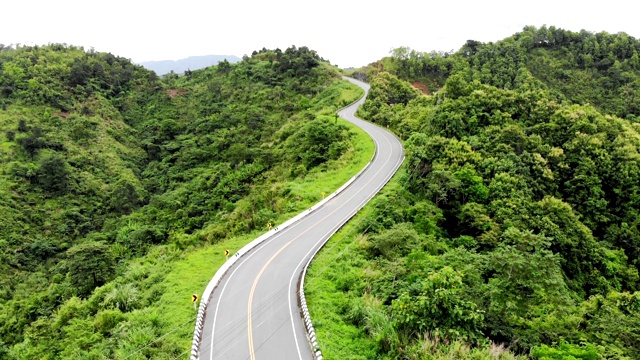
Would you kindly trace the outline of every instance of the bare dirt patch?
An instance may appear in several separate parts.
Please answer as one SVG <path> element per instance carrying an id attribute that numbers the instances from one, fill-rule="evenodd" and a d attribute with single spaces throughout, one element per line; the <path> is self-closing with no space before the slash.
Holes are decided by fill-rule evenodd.
<path id="1" fill-rule="evenodd" d="M 179 95 L 183 95 L 183 94 L 187 93 L 187 90 L 170 89 L 166 89 L 165 91 L 169 97 L 174 98 Z"/>
<path id="2" fill-rule="evenodd" d="M 420 90 L 423 94 L 428 95 L 430 94 L 430 92 L 427 84 L 426 83 L 418 82 L 413 82 L 412 85 L 416 88 Z"/>

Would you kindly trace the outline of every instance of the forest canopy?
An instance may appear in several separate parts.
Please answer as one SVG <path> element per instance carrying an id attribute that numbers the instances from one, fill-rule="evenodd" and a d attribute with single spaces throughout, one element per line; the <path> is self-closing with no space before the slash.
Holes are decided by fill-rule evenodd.
<path id="1" fill-rule="evenodd" d="M 218 66 L 161 77 L 116 55 L 59 44 L 44 46 L 0 48 L 0 328 L 0 359 L 156 358 L 173 360 L 189 349 L 194 316 L 191 302 L 184 308 L 172 292 L 177 285 L 174 272 L 180 270 L 182 260 L 209 246 L 254 233 L 282 216 L 300 211 L 318 197 L 292 190 L 289 183 L 327 172 L 327 163 L 353 153 L 353 132 L 335 119 L 335 110 L 360 97 L 362 91 L 340 79 L 339 72 L 306 47 L 257 51 L 236 64 L 221 62 Z"/>
<path id="2" fill-rule="evenodd" d="M 391 56 L 353 73 L 371 83 L 371 91 L 359 114 L 364 118 L 390 128 L 405 140 L 406 162 L 394 185 L 374 201 L 341 249 L 330 270 L 312 269 L 310 287 L 317 286 L 318 309 L 310 314 L 323 325 L 316 327 L 328 357 L 343 357 L 351 352 L 332 347 L 339 333 L 350 333 L 355 342 L 344 348 L 369 349 L 366 358 L 486 358 L 523 356 L 542 359 L 635 359 L 640 357 L 640 293 L 638 287 L 640 264 L 640 130 L 638 102 L 640 91 L 639 41 L 623 33 L 576 33 L 552 27 L 525 27 L 522 32 L 494 44 L 469 41 L 456 53 L 423 53 L 407 48 L 394 49 Z M 343 310 L 329 314 L 331 308 Z"/>
<path id="3" fill-rule="evenodd" d="M 439 359 L 635 359 L 640 358 L 640 154 L 640 41 L 626 34 L 571 32 L 556 27 L 529 27 L 495 44 L 469 40 L 453 53 L 423 52 L 404 47 L 394 49 L 391 55 L 350 74 L 369 82 L 372 88 L 359 116 L 392 130 L 405 142 L 406 163 L 391 183 L 345 231 L 347 235 L 333 240 L 310 271 L 308 298 L 320 345 L 326 358 Z M 223 61 L 214 67 L 161 77 L 116 55 L 59 44 L 0 48 L 0 359 L 142 358 L 175 359 L 186 353 L 192 329 L 192 305 L 177 313 L 167 302 L 181 303 L 172 292 L 182 282 L 176 276 L 185 261 L 207 247 L 247 238 L 275 219 L 297 211 L 316 198 L 290 184 L 295 180 L 321 176 L 329 163 L 354 154 L 353 132 L 335 119 L 335 110 L 357 98 L 360 92 L 339 79 L 340 74 L 309 48 L 262 49 L 234 64 Z"/>

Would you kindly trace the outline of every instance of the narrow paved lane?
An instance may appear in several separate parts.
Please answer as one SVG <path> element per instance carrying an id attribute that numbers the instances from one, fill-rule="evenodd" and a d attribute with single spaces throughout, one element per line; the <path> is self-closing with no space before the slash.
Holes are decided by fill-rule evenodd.
<path id="1" fill-rule="evenodd" d="M 340 227 L 374 196 L 393 175 L 401 164 L 404 157 L 402 145 L 397 138 L 385 130 L 355 117 L 356 108 L 364 102 L 363 98 L 355 104 L 341 111 L 340 116 L 362 128 L 374 139 L 377 147 L 376 156 L 368 168 L 353 183 L 337 196 L 296 223 L 274 235 L 239 259 L 228 271 L 212 294 L 207 309 L 199 354 L 199 359 L 239 359 L 243 360 L 290 359 L 312 359 L 313 357 L 298 305 L 296 290 L 297 282 L 304 265 L 317 248 L 322 245 L 335 230 Z M 368 91 L 369 85 L 352 79 L 348 80 Z"/>

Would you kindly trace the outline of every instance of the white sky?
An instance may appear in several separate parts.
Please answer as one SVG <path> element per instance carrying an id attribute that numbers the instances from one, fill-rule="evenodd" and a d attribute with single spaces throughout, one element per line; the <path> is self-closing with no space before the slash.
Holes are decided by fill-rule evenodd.
<path id="1" fill-rule="evenodd" d="M 244 55 L 265 47 L 269 49 L 306 46 L 318 52 L 320 56 L 341 67 L 362 66 L 388 55 L 391 48 L 405 46 L 424 52 L 457 50 L 469 39 L 485 42 L 500 40 L 522 30 L 525 25 L 550 26 L 576 31 L 583 29 L 593 32 L 606 31 L 610 33 L 623 32 L 640 39 L 640 23 L 637 19 L 637 9 L 630 0 L 611 0 L 595 4 L 589 1 L 561 0 L 508 1 L 502 0 L 469 1 L 349 0 L 294 1 L 290 0 L 183 0 L 174 2 L 138 0 L 81 1 L 77 0 L 5 0 L 0 7 L 0 43 L 44 44 L 51 43 L 65 43 L 112 53 L 138 62 L 150 60 L 179 59 L 196 55 Z"/>

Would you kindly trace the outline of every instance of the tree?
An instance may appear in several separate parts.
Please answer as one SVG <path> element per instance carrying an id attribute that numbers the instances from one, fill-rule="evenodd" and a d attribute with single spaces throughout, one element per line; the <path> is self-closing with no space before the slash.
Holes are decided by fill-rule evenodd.
<path id="1" fill-rule="evenodd" d="M 592 297 L 587 301 L 583 303 L 584 325 L 589 334 L 588 341 L 604 345 L 608 356 L 605 358 L 627 358 L 636 359 L 640 357 L 640 292 L 629 293 L 625 292 L 611 292 L 605 296 L 599 295 Z"/>
<path id="2" fill-rule="evenodd" d="M 455 99 L 469 95 L 473 89 L 469 85 L 462 74 L 454 74 L 448 78 L 445 85 L 446 93 L 450 98 Z"/>
<path id="3" fill-rule="evenodd" d="M 299 143 L 299 155 L 302 159 L 303 163 L 308 170 L 331 159 L 335 159 L 340 156 L 345 149 L 344 141 L 347 137 L 345 125 L 340 124 L 336 124 L 324 118 L 320 118 L 309 122 L 302 128 L 295 140 Z"/>
<path id="4" fill-rule="evenodd" d="M 560 257 L 546 250 L 533 250 L 540 248 L 545 242 L 544 238 L 515 229 L 503 233 L 503 241 L 516 245 L 501 245 L 484 257 L 487 282 L 477 290 L 482 300 L 478 306 L 486 311 L 486 322 L 487 332 L 494 341 L 510 343 L 515 347 L 524 350 L 540 342 L 541 339 L 556 339 L 560 336 L 567 336 L 573 333 L 578 320 L 569 316 L 573 304 L 563 278 L 563 274 L 560 265 Z M 559 323 L 555 319 L 563 319 Z"/>
<path id="5" fill-rule="evenodd" d="M 35 134 L 29 134 L 28 136 L 19 138 L 18 142 L 23 148 L 31 158 L 34 158 L 39 152 L 42 149 L 47 145 L 41 138 L 41 137 Z"/>
<path id="6" fill-rule="evenodd" d="M 19 119 L 18 124 L 18 131 L 21 132 L 28 132 L 29 130 L 29 128 L 27 124 L 25 119 Z"/>
<path id="7" fill-rule="evenodd" d="M 144 201 L 143 189 L 140 188 L 139 184 L 136 184 L 136 181 L 128 178 L 122 178 L 113 187 L 110 200 L 112 209 L 117 213 L 122 214 L 128 214 L 139 207 Z"/>
<path id="8" fill-rule="evenodd" d="M 476 341 L 480 340 L 482 336 L 480 329 L 484 316 L 474 303 L 464 299 L 463 275 L 447 266 L 440 270 L 431 272 L 427 278 L 412 285 L 409 291 L 405 292 L 398 299 L 393 300 L 391 309 L 393 322 L 398 329 L 413 338 L 429 333 L 448 340 L 461 339 Z"/>
<path id="9" fill-rule="evenodd" d="M 413 229 L 412 224 L 404 223 L 402 224 L 397 224 L 392 228 L 379 234 L 372 236 L 369 245 L 368 249 L 373 255 L 382 257 L 388 260 L 392 260 L 401 256 L 405 256 L 410 252 L 412 248 L 416 248 L 420 241 L 420 237 L 417 232 Z"/>
<path id="10" fill-rule="evenodd" d="M 67 189 L 70 173 L 67 162 L 62 157 L 55 155 L 42 159 L 40 166 L 37 171 L 36 178 L 38 185 L 47 192 L 52 195 L 59 195 L 64 194 Z"/>
<path id="11" fill-rule="evenodd" d="M 67 277 L 74 288 L 74 292 L 77 296 L 84 297 L 90 295 L 93 289 L 104 284 L 111 279 L 115 272 L 115 263 L 108 246 L 100 242 L 88 242 L 71 247 L 66 253 L 66 259 Z"/>

